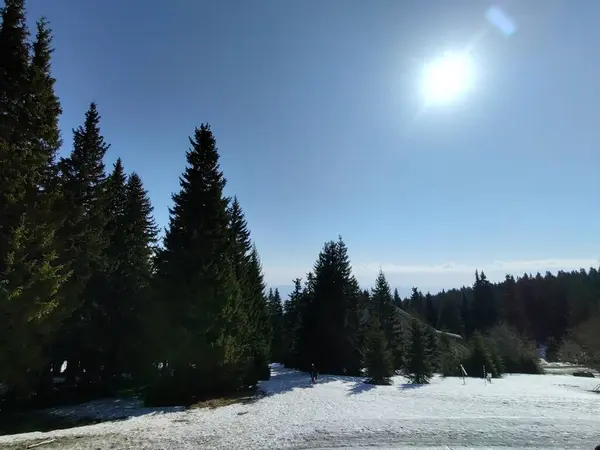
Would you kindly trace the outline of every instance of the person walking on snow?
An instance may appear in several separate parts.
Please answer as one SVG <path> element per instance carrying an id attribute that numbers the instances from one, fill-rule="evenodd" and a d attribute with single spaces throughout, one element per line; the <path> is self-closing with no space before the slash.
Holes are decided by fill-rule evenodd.
<path id="1" fill-rule="evenodd" d="M 316 383 L 318 374 L 314 364 L 315 363 L 311 364 L 311 379 L 313 384 L 315 384 Z"/>

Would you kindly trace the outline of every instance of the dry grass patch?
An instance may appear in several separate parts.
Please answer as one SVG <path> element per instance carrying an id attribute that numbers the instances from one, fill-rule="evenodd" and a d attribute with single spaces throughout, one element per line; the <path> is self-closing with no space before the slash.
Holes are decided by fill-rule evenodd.
<path id="1" fill-rule="evenodd" d="M 190 408 L 208 408 L 213 409 L 234 404 L 250 404 L 255 402 L 267 395 L 263 391 L 257 390 L 245 390 L 247 391 L 242 391 L 229 395 L 201 401 L 197 402 L 190 406 Z"/>

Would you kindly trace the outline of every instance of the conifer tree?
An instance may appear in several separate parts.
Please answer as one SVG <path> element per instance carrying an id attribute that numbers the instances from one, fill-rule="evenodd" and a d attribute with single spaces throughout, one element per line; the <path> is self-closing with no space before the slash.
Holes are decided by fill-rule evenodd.
<path id="1" fill-rule="evenodd" d="M 160 300 L 168 305 L 162 310 L 168 312 L 168 333 L 165 337 L 165 359 L 169 361 L 172 376 L 163 379 L 167 386 L 164 402 L 188 401 L 206 393 L 237 388 L 244 383 L 248 342 L 243 341 L 247 337 L 248 321 L 242 302 L 242 291 L 237 280 L 232 258 L 226 257 L 233 254 L 228 206 L 229 200 L 222 194 L 226 181 L 220 168 L 215 139 L 209 126 L 203 123 L 190 139 L 190 148 L 186 154 L 187 166 L 180 180 L 181 191 L 173 195 L 174 206 L 170 210 L 170 220 L 158 261 L 157 273 Z"/>
<path id="2" fill-rule="evenodd" d="M 314 341 L 314 336 L 317 324 L 314 313 L 315 307 L 315 288 L 316 280 L 312 271 L 306 274 L 306 280 L 302 289 L 302 293 L 298 298 L 298 303 L 297 308 L 299 317 L 297 333 L 297 344 L 294 367 L 301 370 L 307 371 L 311 368 L 311 364 L 315 363 Z"/>
<path id="3" fill-rule="evenodd" d="M 235 270 L 236 278 L 241 290 L 242 300 L 242 313 L 247 321 L 245 329 L 240 327 L 237 332 L 246 333 L 244 341 L 248 343 L 246 349 L 248 353 L 244 357 L 247 366 L 245 383 L 253 385 L 260 379 L 268 379 L 270 372 L 268 368 L 268 359 L 270 355 L 272 330 L 268 307 L 264 292 L 265 290 L 263 276 L 258 253 L 251 240 L 250 233 L 245 217 L 238 199 L 234 197 L 229 210 L 232 259 Z"/>
<path id="4" fill-rule="evenodd" d="M 390 378 L 393 374 L 393 357 L 392 353 L 388 347 L 388 343 L 385 334 L 385 332 L 378 319 L 377 315 L 374 315 L 370 318 L 366 338 L 365 365 L 367 370 L 367 374 L 369 378 L 369 383 L 381 385 L 384 384 L 390 384 Z"/>
<path id="5" fill-rule="evenodd" d="M 423 295 L 417 288 L 413 287 L 412 290 L 411 295 L 408 301 L 408 305 L 410 312 L 420 318 L 425 318 L 425 300 Z"/>
<path id="6" fill-rule="evenodd" d="M 407 357 L 407 370 L 408 376 L 412 383 L 419 384 L 426 384 L 434 373 L 431 364 L 431 354 L 427 339 L 426 333 L 422 325 L 417 319 L 413 319 L 411 323 L 410 336 L 410 348 Z"/>
<path id="7" fill-rule="evenodd" d="M 471 309 L 471 303 L 468 298 L 465 289 L 462 289 L 461 296 L 461 319 L 463 323 L 466 336 L 470 336 L 473 332 L 474 328 L 473 321 L 473 317 Z"/>
<path id="8" fill-rule="evenodd" d="M 394 369 L 401 369 L 404 356 L 404 347 L 403 336 L 400 318 L 398 313 L 386 278 L 382 271 L 380 271 L 377 278 L 371 297 L 372 311 L 377 317 L 381 326 L 384 331 L 389 348 L 393 355 Z"/>
<path id="9" fill-rule="evenodd" d="M 443 376 L 460 376 L 461 374 L 460 366 L 463 356 L 457 347 L 452 344 L 447 334 L 442 334 L 439 338 L 439 370 Z"/>
<path id="10" fill-rule="evenodd" d="M 299 350 L 302 321 L 302 310 L 301 312 L 303 290 L 300 278 L 294 279 L 294 288 L 284 306 L 284 315 L 283 319 L 285 340 L 286 348 L 284 360 L 285 365 L 291 367 L 299 367 Z"/>
<path id="11" fill-rule="evenodd" d="M 62 112 L 60 102 L 54 91 L 55 80 L 51 73 L 51 57 L 54 50 L 52 46 L 52 32 L 46 19 L 42 17 L 36 24 L 36 36 L 32 47 L 33 53 L 30 68 L 31 89 L 27 107 L 28 111 L 31 116 L 31 126 L 41 138 L 37 143 L 39 156 L 38 160 L 40 165 L 43 169 L 40 178 L 39 183 L 43 191 L 54 195 L 50 198 L 55 202 L 58 200 L 56 191 L 58 180 L 57 176 L 56 155 L 62 143 L 59 128 L 58 119 Z"/>
<path id="12" fill-rule="evenodd" d="M 484 370 L 485 369 L 486 373 L 491 373 L 495 376 L 497 376 L 496 368 L 493 360 L 482 336 L 479 332 L 475 332 L 472 337 L 470 355 L 468 359 L 465 363 L 465 368 L 469 376 L 483 378 Z"/>
<path id="13" fill-rule="evenodd" d="M 269 357 L 271 350 L 271 343 L 269 339 L 272 334 L 269 312 L 267 302 L 264 294 L 265 288 L 264 278 L 261 264 L 257 249 L 254 244 L 250 254 L 248 275 L 245 287 L 249 293 L 249 306 L 252 313 L 250 316 L 251 322 L 252 337 L 253 341 L 251 346 L 250 353 L 253 368 L 246 378 L 247 385 L 254 385 L 259 380 L 268 380 L 270 377 L 270 370 L 268 366 Z"/>
<path id="14" fill-rule="evenodd" d="M 401 298 L 399 294 L 399 292 L 397 288 L 395 288 L 393 294 L 393 302 L 396 307 L 403 308 L 403 306 L 404 306 Z"/>
<path id="15" fill-rule="evenodd" d="M 363 367 L 363 357 L 366 327 L 363 322 L 366 310 L 370 299 L 361 292 L 357 281 L 352 277 L 349 284 L 349 289 L 352 294 L 349 298 L 349 303 L 346 320 L 346 325 L 348 344 L 348 349 L 346 367 L 346 374 L 352 376 L 358 376 L 362 375 Z"/>
<path id="16" fill-rule="evenodd" d="M 348 371 L 354 344 L 354 338 L 356 331 L 349 327 L 347 318 L 355 302 L 354 297 L 359 295 L 358 285 L 352 275 L 350 262 L 347 252 L 347 248 L 340 237 L 337 242 L 331 241 L 326 243 L 314 267 L 314 283 L 309 277 L 309 290 L 312 297 L 308 304 L 303 318 L 304 334 L 302 349 L 304 363 L 310 368 L 311 359 L 321 373 L 344 374 Z"/>
<path id="17" fill-rule="evenodd" d="M 61 180 L 62 208 L 65 218 L 59 232 L 62 246 L 60 258 L 71 270 L 72 275 L 61 291 L 61 297 L 66 311 L 76 311 L 65 323 L 54 351 L 54 358 L 58 366 L 59 361 L 67 360 L 67 375 L 72 381 L 79 374 L 89 381 L 100 376 L 102 349 L 96 344 L 101 338 L 99 328 L 93 325 L 102 321 L 104 297 L 103 293 L 106 258 L 105 250 L 108 242 L 105 228 L 107 223 L 106 200 L 106 179 L 103 159 L 109 147 L 105 142 L 99 127 L 100 117 L 95 103 L 91 103 L 85 117 L 84 125 L 73 131 L 73 149 L 69 157 L 61 159 L 59 164 Z"/>
<path id="18" fill-rule="evenodd" d="M 441 360 L 440 346 L 438 333 L 431 326 L 425 327 L 425 332 L 426 344 L 429 350 L 430 363 L 432 371 L 438 371 L 440 368 L 440 358 Z"/>
<path id="19" fill-rule="evenodd" d="M 283 335 L 283 311 L 282 300 L 278 289 L 276 288 L 273 292 L 271 289 L 268 301 L 268 303 L 270 318 L 272 332 L 271 349 L 271 361 L 278 362 L 282 362 L 284 355 L 284 350 L 283 346 L 284 342 Z"/>
<path id="20" fill-rule="evenodd" d="M 27 28 L 23 0 L 7 0 L 1 9 L 0 40 L 0 314 L 4 322 L 0 330 L 0 380 L 25 394 L 29 393 L 41 375 L 49 373 L 47 348 L 61 321 L 59 289 L 69 274 L 57 260 L 55 235 L 58 218 L 55 214 L 55 198 L 48 189 L 54 169 L 54 155 L 60 143 L 58 128 L 59 104 L 53 90 L 53 80 L 50 74 L 50 33 L 44 22 L 39 22 L 34 47 L 33 61 L 30 60 Z"/>
<path id="21" fill-rule="evenodd" d="M 107 179 L 105 194 L 107 220 L 105 230 L 107 245 L 105 251 L 106 265 L 100 287 L 104 292 L 97 319 L 91 326 L 97 328 L 98 344 L 102 351 L 103 375 L 106 380 L 118 379 L 122 373 L 131 373 L 140 369 L 141 356 L 138 348 L 143 347 L 142 331 L 143 309 L 148 303 L 152 248 L 155 243 L 157 230 L 152 217 L 152 207 L 139 177 L 135 173 L 127 179 L 120 157 Z"/>
<path id="22" fill-rule="evenodd" d="M 473 286 L 474 295 L 472 308 L 473 322 L 477 330 L 484 330 L 494 325 L 498 319 L 498 312 L 495 298 L 491 284 L 483 271 L 480 274 L 476 271 L 476 280 Z"/>
<path id="23" fill-rule="evenodd" d="M 393 318 L 396 310 L 394 305 L 392 296 L 388 282 L 383 272 L 380 269 L 371 296 L 371 303 L 373 312 L 378 318 L 386 334 L 386 338 L 391 341 L 393 337 Z"/>
<path id="24" fill-rule="evenodd" d="M 460 298 L 455 299 L 453 298 L 445 298 L 441 303 L 440 308 L 439 329 L 463 335 L 464 331 L 460 309 Z"/>
<path id="25" fill-rule="evenodd" d="M 519 332 L 524 333 L 528 332 L 529 326 L 528 326 L 523 303 L 519 301 L 517 293 L 517 285 L 513 275 L 506 275 L 504 283 L 503 296 L 505 316 L 506 321 L 517 329 Z"/>
<path id="26" fill-rule="evenodd" d="M 158 228 L 154 219 L 153 214 L 154 209 L 149 198 L 148 193 L 144 188 L 142 180 L 138 174 L 134 172 L 129 175 L 126 186 L 126 204 L 124 214 L 124 220 L 129 240 L 127 246 L 130 250 L 131 254 L 130 268 L 136 268 L 140 271 L 137 274 L 139 285 L 148 285 L 153 269 L 153 259 L 155 252 L 158 232 Z"/>
<path id="27" fill-rule="evenodd" d="M 428 324 L 433 327 L 437 327 L 438 317 L 438 313 L 437 308 L 433 300 L 433 296 L 428 292 L 425 297 L 425 318 Z"/>
<path id="28" fill-rule="evenodd" d="M 123 371 L 139 376 L 144 364 L 150 360 L 147 349 L 151 342 L 151 334 L 153 330 L 147 328 L 151 313 L 152 282 L 158 229 L 153 216 L 153 208 L 148 195 L 138 174 L 134 172 L 128 176 L 125 193 L 125 207 L 123 213 L 123 222 L 126 236 L 121 263 L 121 271 L 124 281 L 124 298 L 121 310 L 123 326 L 126 330 L 126 338 L 122 345 L 118 365 L 123 367 Z"/>

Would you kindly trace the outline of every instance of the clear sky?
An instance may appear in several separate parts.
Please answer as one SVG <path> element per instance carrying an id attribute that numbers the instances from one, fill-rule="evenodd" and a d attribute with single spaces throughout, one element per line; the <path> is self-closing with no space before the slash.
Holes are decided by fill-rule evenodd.
<path id="1" fill-rule="evenodd" d="M 78 126 L 90 101 L 96 101 L 102 116 L 102 131 L 112 146 L 108 154 L 109 165 L 120 155 L 127 170 L 140 173 L 153 201 L 158 224 L 166 226 L 171 193 L 178 190 L 178 176 L 184 170 L 188 135 L 204 120 L 212 124 L 228 181 L 227 194 L 238 194 L 262 258 L 268 284 L 285 285 L 308 272 L 324 242 L 341 234 L 348 245 L 357 276 L 365 288 L 372 283 L 380 266 L 393 286 L 436 290 L 473 282 L 475 268 L 483 268 L 493 280 L 507 273 L 598 265 L 600 242 L 600 105 L 599 1 L 535 0 L 504 2 L 501 6 L 516 22 L 519 30 L 509 37 L 485 21 L 485 10 L 493 4 L 484 0 L 171 0 L 27 0 L 30 20 L 46 14 L 54 29 L 56 50 L 53 67 L 64 112 L 61 123 L 67 152 L 71 146 L 71 128 Z M 438 52 L 463 50 L 471 47 L 477 79 L 465 96 L 423 112 L 419 84 L 422 65 Z"/>

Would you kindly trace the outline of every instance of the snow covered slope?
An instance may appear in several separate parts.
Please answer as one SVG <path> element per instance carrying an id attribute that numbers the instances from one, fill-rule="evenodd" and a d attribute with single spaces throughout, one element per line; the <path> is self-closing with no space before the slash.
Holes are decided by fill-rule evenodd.
<path id="1" fill-rule="evenodd" d="M 600 395 L 589 391 L 597 385 L 599 380 L 557 375 L 519 375 L 507 376 L 488 385 L 479 379 L 468 379 L 465 386 L 460 379 L 435 378 L 430 385 L 418 386 L 406 385 L 403 377 L 395 377 L 393 386 L 377 387 L 365 384 L 358 378 L 324 376 L 313 387 L 307 375 L 275 365 L 272 380 L 262 383 L 262 387 L 269 395 L 252 404 L 237 404 L 213 410 L 203 409 L 162 412 L 154 410 L 134 409 L 126 402 L 122 413 L 132 417 L 126 420 L 51 432 L 0 437 L 0 448 L 22 448 L 42 440 L 56 438 L 55 442 L 43 445 L 39 449 L 259 449 L 370 448 L 452 449 L 497 448 L 592 449 L 600 443 Z M 112 417 L 118 417 L 117 407 L 113 402 L 110 412 Z"/>

